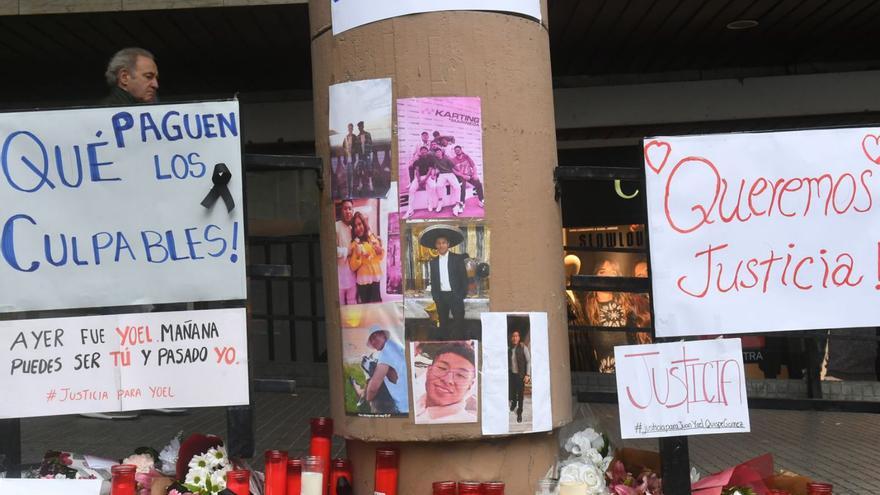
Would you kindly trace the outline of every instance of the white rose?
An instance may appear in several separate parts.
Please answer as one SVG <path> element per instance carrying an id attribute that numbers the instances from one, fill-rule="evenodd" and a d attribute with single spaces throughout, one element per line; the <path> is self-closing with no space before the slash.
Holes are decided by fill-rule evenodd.
<path id="1" fill-rule="evenodd" d="M 587 486 L 587 494 L 592 495 L 605 493 L 605 482 L 604 473 L 595 466 L 581 463 L 568 464 L 563 468 L 560 474 L 560 482 L 568 482 L 581 483 Z"/>
<path id="2" fill-rule="evenodd" d="M 603 459 L 602 455 L 594 448 L 589 448 L 584 452 L 583 456 L 588 462 L 594 466 L 599 467 L 602 465 Z"/>
<path id="3" fill-rule="evenodd" d="M 576 433 L 565 443 L 565 449 L 573 455 L 582 455 L 587 449 L 592 448 L 599 450 L 604 446 L 604 441 L 601 435 L 591 428 L 588 428 L 584 430 Z"/>

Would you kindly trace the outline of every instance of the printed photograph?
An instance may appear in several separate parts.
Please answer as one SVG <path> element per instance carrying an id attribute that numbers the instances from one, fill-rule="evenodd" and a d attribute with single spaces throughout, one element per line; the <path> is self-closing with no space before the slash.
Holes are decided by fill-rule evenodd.
<path id="1" fill-rule="evenodd" d="M 435 342 L 410 342 L 410 358 L 412 365 L 413 398 L 416 424 L 475 423 L 478 418 L 478 342 L 474 340 Z"/>
<path id="2" fill-rule="evenodd" d="M 489 231 L 482 221 L 473 220 L 464 222 L 409 222 L 404 224 L 404 263 L 406 332 L 408 340 L 459 340 L 480 339 L 480 314 L 489 309 Z"/>
<path id="3" fill-rule="evenodd" d="M 343 352 L 343 372 L 346 414 L 374 417 L 405 417 L 409 414 L 408 375 L 403 340 L 402 308 L 399 302 L 385 304 L 345 306 L 341 308 Z"/>
<path id="4" fill-rule="evenodd" d="M 480 99 L 473 97 L 447 97 L 443 98 L 413 98 L 397 100 L 398 120 L 398 154 L 401 216 L 405 219 L 484 218 L 484 177 Z"/>
<path id="5" fill-rule="evenodd" d="M 386 196 L 391 182 L 392 88 L 391 78 L 349 82 L 333 85 L 329 87 L 329 133 L 331 180 L 331 194 L 333 199 L 360 198 L 382 198 Z"/>
<path id="6" fill-rule="evenodd" d="M 396 194 L 392 194 L 386 199 L 343 199 L 335 202 L 336 254 L 340 305 L 379 303 L 401 300 L 399 227 L 396 209 Z M 396 186 L 393 182 L 389 190 L 396 193 Z M 389 232 L 398 232 L 394 236 Z"/>

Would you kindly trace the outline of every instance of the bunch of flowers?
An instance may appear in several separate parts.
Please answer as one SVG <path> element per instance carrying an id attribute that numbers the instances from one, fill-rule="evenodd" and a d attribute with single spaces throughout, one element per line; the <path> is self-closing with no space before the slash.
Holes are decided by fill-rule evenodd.
<path id="1" fill-rule="evenodd" d="M 133 454 L 123 459 L 121 464 L 130 464 L 136 466 L 135 480 L 137 484 L 136 488 L 139 495 L 150 495 L 153 482 L 157 479 L 162 477 L 161 467 L 162 463 L 157 452 L 153 449 L 149 447 L 141 447 L 135 450 Z"/>
<path id="2" fill-rule="evenodd" d="M 648 469 L 644 469 L 637 477 L 627 471 L 623 462 L 619 460 L 614 460 L 606 474 L 611 493 L 618 495 L 662 495 L 662 487 L 661 478 L 655 473 Z"/>
<path id="3" fill-rule="evenodd" d="M 76 469 L 72 467 L 73 461 L 71 453 L 58 451 L 49 451 L 45 453 L 39 469 L 38 475 L 40 478 L 53 479 L 77 479 L 86 478 Z"/>
<path id="4" fill-rule="evenodd" d="M 597 495 L 607 493 L 605 474 L 613 459 L 608 455 L 610 449 L 610 445 L 606 436 L 597 432 L 592 428 L 587 428 L 574 434 L 564 443 L 563 448 L 568 454 L 568 458 L 560 463 L 559 483 L 569 482 L 582 484 L 586 486 L 588 495 Z"/>
<path id="5" fill-rule="evenodd" d="M 195 495 L 215 495 L 226 488 L 226 478 L 227 472 L 233 469 L 227 455 L 226 449 L 222 446 L 209 448 L 205 453 L 193 456 L 188 465 L 188 470 L 182 484 L 187 491 Z M 176 489 L 172 488 L 171 493 Z"/>

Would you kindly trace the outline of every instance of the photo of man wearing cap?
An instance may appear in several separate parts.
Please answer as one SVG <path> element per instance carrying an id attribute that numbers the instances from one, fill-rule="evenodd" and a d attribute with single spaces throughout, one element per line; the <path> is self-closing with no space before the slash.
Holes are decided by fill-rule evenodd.
<path id="1" fill-rule="evenodd" d="M 388 330 L 375 326 L 370 331 L 366 342 L 368 347 L 378 352 L 372 359 L 368 358 L 363 361 L 364 370 L 369 377 L 365 387 L 359 386 L 355 380 L 350 379 L 351 384 L 360 399 L 361 404 L 366 403 L 370 405 L 370 412 L 380 414 L 404 415 L 409 413 L 408 396 L 408 382 L 405 357 L 403 346 L 391 334 Z"/>
<path id="2" fill-rule="evenodd" d="M 436 305 L 439 318 L 439 327 L 440 333 L 445 339 L 460 340 L 465 338 L 463 323 L 465 312 L 464 300 L 468 292 L 468 279 L 465 261 L 467 256 L 450 252 L 449 249 L 456 246 L 462 242 L 464 238 L 463 233 L 456 227 L 445 224 L 436 224 L 425 229 L 420 235 L 419 242 L 422 246 L 437 250 L 437 255 L 429 263 L 431 295 Z"/>

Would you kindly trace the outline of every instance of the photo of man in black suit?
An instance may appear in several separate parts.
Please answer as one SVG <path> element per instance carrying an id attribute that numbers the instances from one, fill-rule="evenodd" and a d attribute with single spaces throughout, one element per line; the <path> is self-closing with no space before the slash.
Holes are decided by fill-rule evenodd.
<path id="1" fill-rule="evenodd" d="M 453 253 L 448 250 L 461 243 L 464 238 L 463 234 L 458 228 L 444 224 L 437 224 L 427 228 L 421 234 L 419 241 L 421 245 L 436 250 L 438 255 L 429 261 L 429 266 L 431 295 L 438 311 L 440 336 L 444 339 L 457 340 L 465 339 L 463 322 L 465 314 L 464 300 L 468 292 L 468 278 L 466 264 L 466 255 Z"/>

